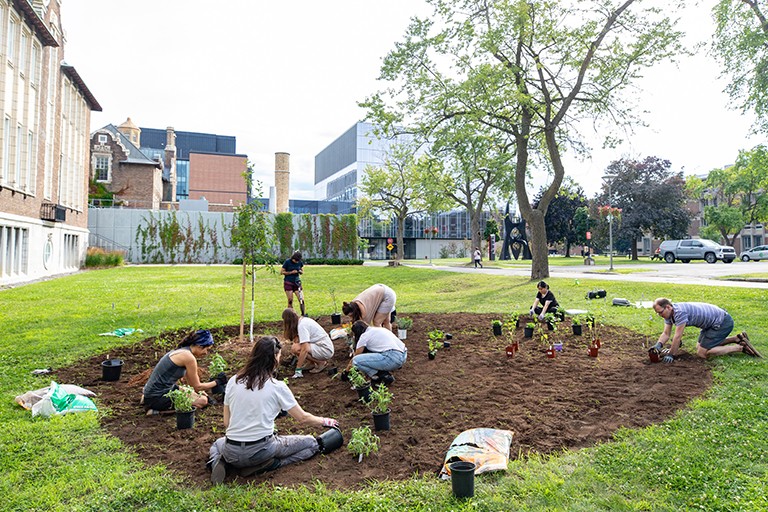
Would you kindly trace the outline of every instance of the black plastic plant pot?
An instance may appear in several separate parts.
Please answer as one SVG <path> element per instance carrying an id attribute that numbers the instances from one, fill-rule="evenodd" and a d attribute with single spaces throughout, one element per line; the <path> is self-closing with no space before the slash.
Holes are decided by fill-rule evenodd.
<path id="1" fill-rule="evenodd" d="M 390 430 L 390 411 L 388 410 L 384 413 L 373 413 L 373 417 L 374 427 L 375 431 L 386 431 Z"/>
<path id="2" fill-rule="evenodd" d="M 226 387 L 221 385 L 222 384 L 218 384 L 213 388 L 211 389 L 211 393 L 215 395 L 222 395 L 225 393 Z"/>
<path id="3" fill-rule="evenodd" d="M 336 367 L 330 367 L 329 369 L 328 367 L 327 374 L 330 378 L 331 377 L 335 376 L 338 372 L 338 368 Z"/>
<path id="4" fill-rule="evenodd" d="M 461 499 L 466 498 L 470 498 L 474 496 L 474 473 L 476 466 L 473 462 L 459 461 L 449 464 L 451 475 L 452 489 L 454 497 Z"/>
<path id="5" fill-rule="evenodd" d="M 574 335 L 582 336 L 582 325 L 572 325 L 572 330 Z"/>
<path id="6" fill-rule="evenodd" d="M 102 380 L 107 381 L 117 381 L 120 379 L 123 362 L 121 359 L 110 359 L 104 361 L 101 363 L 102 369 Z"/>
<path id="7" fill-rule="evenodd" d="M 555 330 L 554 329 L 554 325 L 552 323 L 548 322 L 547 321 L 547 326 L 549 331 Z"/>
<path id="8" fill-rule="evenodd" d="M 397 314 L 396 310 L 393 310 L 390 315 L 390 323 L 396 323 L 396 318 Z"/>
<path id="9" fill-rule="evenodd" d="M 327 454 L 339 448 L 343 445 L 343 437 L 339 427 L 332 427 L 327 430 L 321 435 L 317 437 L 320 453 Z"/>
<path id="10" fill-rule="evenodd" d="M 436 358 L 436 354 L 433 352 L 428 352 L 428 359 L 430 360 L 434 360 Z"/>
<path id="11" fill-rule="evenodd" d="M 370 401 L 370 397 L 371 391 L 370 384 L 366 384 L 366 385 L 360 388 L 355 388 L 358 394 L 358 397 L 364 401 L 366 403 Z"/>
<path id="12" fill-rule="evenodd" d="M 452 340 L 452 334 L 450 333 L 445 333 L 444 335 L 444 339 L 447 340 Z"/>
<path id="13" fill-rule="evenodd" d="M 501 336 L 502 332 L 502 328 L 501 325 L 493 325 L 493 334 L 496 336 Z"/>
<path id="14" fill-rule="evenodd" d="M 527 338 L 532 338 L 533 334 L 534 328 L 525 327 L 524 332 L 524 337 Z"/>
<path id="15" fill-rule="evenodd" d="M 337 313 L 333 313 L 331 316 L 331 319 L 332 325 L 340 325 L 341 323 L 341 314 Z"/>
<path id="16" fill-rule="evenodd" d="M 178 430 L 188 429 L 193 428 L 195 420 L 195 410 L 193 407 L 193 410 L 189 412 L 176 412 L 176 425 Z"/>
<path id="17" fill-rule="evenodd" d="M 446 340 L 444 340 L 443 343 L 443 347 L 446 348 L 450 348 L 451 346 L 451 342 Z"/>

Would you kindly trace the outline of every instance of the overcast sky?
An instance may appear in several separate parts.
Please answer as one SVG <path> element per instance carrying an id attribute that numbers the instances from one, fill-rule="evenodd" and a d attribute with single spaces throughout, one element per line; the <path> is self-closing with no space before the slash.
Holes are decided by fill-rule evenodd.
<path id="1" fill-rule="evenodd" d="M 277 2 L 254 0 L 228 0 L 217 2 L 194 0 L 63 0 L 61 17 L 67 37 L 65 60 L 76 68 L 104 110 L 92 113 L 91 130 L 112 123 L 119 126 L 129 116 L 139 126 L 232 135 L 237 137 L 237 151 L 253 161 L 266 190 L 273 184 L 274 152 L 291 153 L 291 199 L 314 199 L 314 156 L 366 114 L 356 103 L 375 91 L 382 57 L 400 40 L 412 15 L 426 13 L 422 0 L 300 0 Z M 610 162 L 623 156 L 641 157 L 653 155 L 669 159 L 675 169 L 683 169 L 687 174 L 704 172 L 734 161 L 739 149 L 751 148 L 761 140 L 748 138 L 751 120 L 729 110 L 716 63 L 703 53 L 676 66 L 665 65 L 649 71 L 640 97 L 650 128 L 638 130 L 630 142 L 612 151 L 595 151 L 590 161 L 567 161 L 567 172 L 592 196 L 600 187 L 599 177 Z M 686 15 L 686 26 L 695 38 L 709 38 L 712 32 L 710 10 L 715 0 L 706 0 Z"/>

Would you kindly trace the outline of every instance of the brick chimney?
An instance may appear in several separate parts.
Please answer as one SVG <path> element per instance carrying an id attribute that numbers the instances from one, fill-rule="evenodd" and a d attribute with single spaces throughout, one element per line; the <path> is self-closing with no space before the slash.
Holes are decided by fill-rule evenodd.
<path id="1" fill-rule="evenodd" d="M 173 202 L 177 201 L 176 192 L 177 194 L 177 175 L 176 170 L 177 150 L 175 144 L 176 137 L 174 127 L 167 127 L 166 132 L 167 136 L 166 141 L 163 166 L 169 170 L 169 177 L 168 190 L 164 194 L 166 200 Z"/>

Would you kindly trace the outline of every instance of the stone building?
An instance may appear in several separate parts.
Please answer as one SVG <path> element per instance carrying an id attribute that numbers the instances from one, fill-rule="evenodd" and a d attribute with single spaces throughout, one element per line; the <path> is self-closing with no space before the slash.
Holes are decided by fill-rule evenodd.
<path id="1" fill-rule="evenodd" d="M 64 42 L 60 0 L 0 0 L 0 54 L 3 64 L 0 68 L 0 110 L 2 117 L 0 124 L 0 286 L 78 270 L 84 258 L 88 240 L 87 217 L 90 111 L 102 109 L 74 67 L 64 62 Z"/>

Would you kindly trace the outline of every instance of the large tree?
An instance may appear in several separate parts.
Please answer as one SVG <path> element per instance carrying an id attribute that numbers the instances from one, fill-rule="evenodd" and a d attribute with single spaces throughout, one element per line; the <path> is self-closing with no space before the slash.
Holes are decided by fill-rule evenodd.
<path id="1" fill-rule="evenodd" d="M 728 82 L 726 90 L 736 106 L 744 112 L 752 112 L 757 116 L 755 128 L 768 133 L 768 3 L 764 0 L 721 0 L 713 10 L 716 24 L 715 36 L 713 42 L 714 53 L 723 66 L 722 75 Z"/>
<path id="2" fill-rule="evenodd" d="M 364 196 L 357 202 L 361 217 L 373 213 L 389 215 L 395 218 L 397 223 L 397 247 L 396 260 L 402 260 L 404 256 L 404 242 L 405 220 L 410 215 L 429 212 L 449 207 L 450 203 L 442 192 L 443 188 L 435 179 L 436 172 L 434 168 L 439 165 L 438 161 L 424 154 L 417 155 L 417 143 L 399 143 L 391 146 L 381 167 L 368 166 L 360 186 Z"/>
<path id="3" fill-rule="evenodd" d="M 511 179 L 514 157 L 513 150 L 514 146 L 508 135 L 488 128 L 482 125 L 470 123 L 460 119 L 456 119 L 439 126 L 431 135 L 433 155 L 441 159 L 443 165 L 430 166 L 434 173 L 434 182 L 442 186 L 443 192 L 448 198 L 465 209 L 470 222 L 471 240 L 471 247 L 480 247 L 481 237 L 483 232 L 480 223 L 484 209 L 494 202 L 494 192 L 501 191 L 507 198 L 515 185 Z"/>
<path id="4" fill-rule="evenodd" d="M 611 197 L 608 197 L 606 181 L 600 199 L 603 204 L 622 208 L 621 222 L 616 232 L 617 246 L 627 246 L 631 251 L 632 259 L 637 259 L 637 243 L 647 232 L 656 238 L 681 238 L 685 236 L 690 222 L 690 215 L 686 207 L 685 181 L 681 172 L 672 172 L 670 161 L 651 156 L 641 160 L 623 159 L 612 162 L 605 171 L 610 178 Z"/>
<path id="5" fill-rule="evenodd" d="M 565 256 L 570 258 L 570 248 L 572 244 L 583 243 L 583 226 L 576 222 L 582 218 L 578 213 L 579 209 L 586 207 L 588 203 L 583 189 L 570 178 L 566 178 L 557 194 L 550 204 L 545 217 L 545 221 L 548 243 L 555 244 L 561 243 L 565 245 Z M 538 198 L 544 193 L 542 189 Z"/>
<path id="6" fill-rule="evenodd" d="M 579 120 L 607 120 L 611 125 L 629 123 L 633 119 L 630 99 L 621 94 L 639 75 L 640 69 L 651 65 L 677 51 L 680 35 L 668 17 L 672 4 L 661 11 L 638 0 L 452 0 L 427 0 L 435 9 L 428 19 L 413 18 L 405 37 L 385 59 L 380 78 L 391 85 L 363 102 L 372 120 L 385 125 L 402 124 L 423 133 L 431 133 L 444 123 L 464 118 L 510 136 L 515 144 L 515 188 L 520 212 L 531 230 L 532 280 L 549 276 L 545 215 L 562 182 L 565 172 L 561 153 L 567 149 L 586 149 L 576 127 Z M 526 189 L 526 181 L 531 171 L 550 174 L 549 184 L 534 207 Z"/>
<path id="7" fill-rule="evenodd" d="M 719 241 L 724 240 L 727 245 L 733 245 L 735 239 L 745 225 L 768 222 L 768 197 L 765 193 L 768 188 L 768 148 L 762 145 L 748 151 L 741 150 L 734 165 L 721 169 L 713 169 L 704 181 L 690 179 L 687 185 L 690 190 L 697 193 L 697 197 L 704 198 L 708 204 L 704 208 L 704 219 L 707 225 L 702 231 L 702 236 Z"/>

